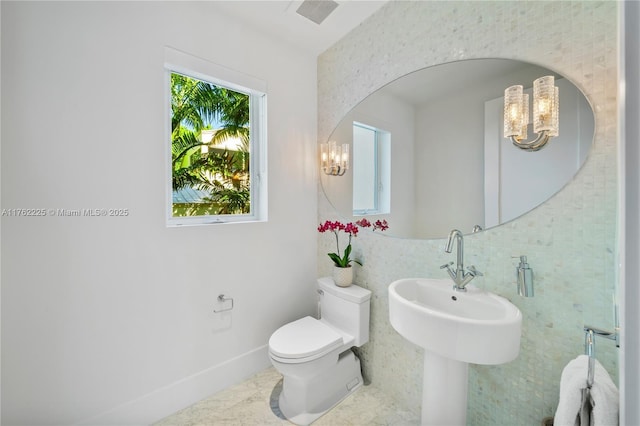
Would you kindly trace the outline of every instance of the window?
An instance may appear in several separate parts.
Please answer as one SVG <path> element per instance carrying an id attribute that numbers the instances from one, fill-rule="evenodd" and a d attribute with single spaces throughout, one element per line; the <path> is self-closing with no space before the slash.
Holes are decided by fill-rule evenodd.
<path id="1" fill-rule="evenodd" d="M 224 68 L 167 48 L 167 55 L 173 59 L 166 64 L 166 83 L 169 94 L 168 107 L 169 126 L 168 203 L 167 222 L 169 226 L 266 220 L 265 128 L 265 93 L 241 84 L 249 82 L 256 85 L 252 79 Z M 234 80 L 222 80 L 230 77 Z"/>
<path id="2" fill-rule="evenodd" d="M 353 122 L 353 215 L 382 214 L 390 213 L 390 133 L 358 122 Z"/>

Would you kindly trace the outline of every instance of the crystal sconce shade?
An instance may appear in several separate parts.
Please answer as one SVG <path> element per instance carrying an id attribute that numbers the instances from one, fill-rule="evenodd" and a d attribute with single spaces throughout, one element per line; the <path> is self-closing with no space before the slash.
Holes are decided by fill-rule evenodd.
<path id="1" fill-rule="evenodd" d="M 335 141 L 328 141 L 330 142 L 321 144 L 321 167 L 326 175 L 341 176 L 345 174 L 349 167 L 349 144 L 343 144 L 339 147 Z"/>
<path id="2" fill-rule="evenodd" d="M 516 147 L 529 151 L 537 151 L 546 145 L 550 138 L 559 135 L 559 96 L 558 89 L 554 84 L 554 76 L 545 76 L 535 80 L 533 84 L 533 129 L 537 136 L 535 140 L 527 142 L 527 127 L 529 123 L 529 96 L 523 93 L 523 86 L 517 85 L 506 88 L 504 96 L 504 138 L 510 138 Z"/>

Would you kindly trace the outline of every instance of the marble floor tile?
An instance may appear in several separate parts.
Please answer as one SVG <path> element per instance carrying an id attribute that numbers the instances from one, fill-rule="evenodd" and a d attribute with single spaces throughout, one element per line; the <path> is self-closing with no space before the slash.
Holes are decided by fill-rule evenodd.
<path id="1" fill-rule="evenodd" d="M 272 367 L 255 375 L 244 382 L 229 388 L 167 417 L 157 422 L 154 426 L 218 426 L 291 425 L 279 411 L 277 400 L 282 384 L 282 376 Z M 406 426 L 419 424 L 419 415 L 402 409 L 379 389 L 371 385 L 363 386 L 315 422 L 313 426 L 343 426 L 380 425 Z"/>

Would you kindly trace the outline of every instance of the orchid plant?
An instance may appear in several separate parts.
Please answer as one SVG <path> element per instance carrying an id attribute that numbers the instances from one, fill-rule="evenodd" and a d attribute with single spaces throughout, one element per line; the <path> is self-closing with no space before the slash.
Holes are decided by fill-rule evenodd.
<path id="1" fill-rule="evenodd" d="M 351 242 L 352 237 L 356 237 L 360 227 L 365 228 L 373 227 L 373 231 L 378 229 L 382 231 L 388 229 L 388 224 L 386 220 L 377 220 L 373 224 L 365 218 L 354 222 L 344 224 L 339 221 L 326 221 L 318 226 L 318 232 L 323 233 L 329 231 L 334 233 L 336 241 L 337 252 L 333 253 L 328 253 L 328 255 L 337 267 L 341 267 L 343 268 L 350 267 L 352 262 L 362 265 L 360 261 L 350 258 L 352 249 Z M 340 253 L 339 232 L 342 231 L 348 235 L 348 243 L 342 255 Z"/>

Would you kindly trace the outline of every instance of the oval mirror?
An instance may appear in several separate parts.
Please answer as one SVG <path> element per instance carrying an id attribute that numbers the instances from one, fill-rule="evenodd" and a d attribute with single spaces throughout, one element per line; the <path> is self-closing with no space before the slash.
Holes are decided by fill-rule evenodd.
<path id="1" fill-rule="evenodd" d="M 366 216 L 369 220 L 386 219 L 390 226 L 385 235 L 422 239 L 446 237 L 451 229 L 458 228 L 465 234 L 500 225 L 518 217 L 546 201 L 566 185 L 583 165 L 592 144 L 594 133 L 594 115 L 586 98 L 571 82 L 549 70 L 532 64 L 506 59 L 473 59 L 434 66 L 406 75 L 371 94 L 344 117 L 329 138 L 339 146 L 349 144 L 349 166 L 342 176 L 320 167 L 321 184 L 329 201 L 342 217 L 354 221 Z M 514 85 L 523 85 L 526 94 L 535 79 L 552 74 L 559 91 L 559 135 L 552 138 L 543 149 L 533 152 L 522 150 L 503 136 L 503 98 L 505 88 Z M 529 140 L 535 136 L 529 124 Z"/>

